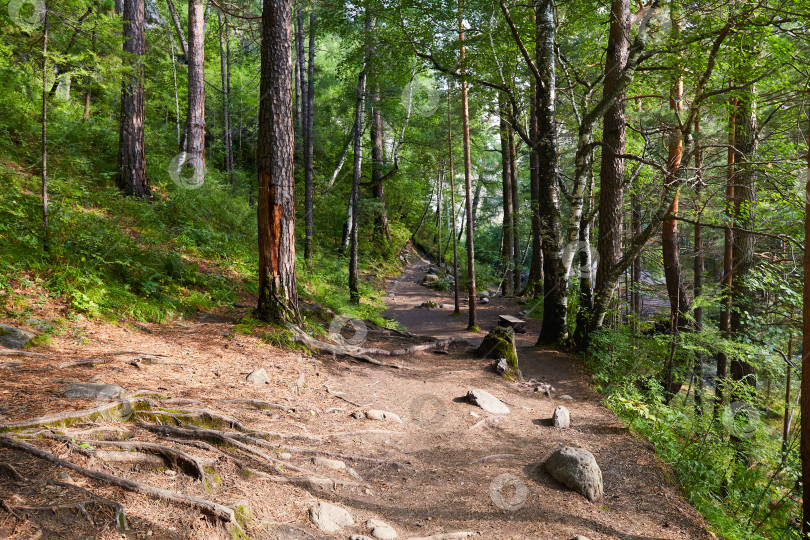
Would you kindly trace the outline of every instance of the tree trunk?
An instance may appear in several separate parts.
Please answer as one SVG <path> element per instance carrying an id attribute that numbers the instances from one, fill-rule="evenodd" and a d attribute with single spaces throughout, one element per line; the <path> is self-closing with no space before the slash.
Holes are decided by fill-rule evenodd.
<path id="1" fill-rule="evenodd" d="M 374 237 L 376 241 L 381 242 L 386 241 L 390 238 L 390 234 L 385 199 L 384 176 L 383 134 L 383 119 L 381 110 L 380 91 L 378 84 L 373 94 L 373 115 L 370 134 L 372 145 L 371 157 L 372 161 L 372 194 L 378 205 L 375 215 L 375 224 Z"/>
<path id="2" fill-rule="evenodd" d="M 314 220 L 313 189 L 314 134 L 314 70 L 315 48 L 315 16 L 312 12 L 310 16 L 309 37 L 308 66 L 305 115 L 304 120 L 306 127 L 304 131 L 304 151 L 305 187 L 305 261 L 311 271 L 313 264 L 313 249 L 312 244 Z"/>
<path id="3" fill-rule="evenodd" d="M 145 102 L 143 80 L 144 70 L 142 60 L 145 50 L 144 17 L 144 0 L 125 0 L 123 8 L 124 34 L 124 51 L 131 56 L 134 67 L 134 71 L 123 80 L 122 90 L 118 161 L 117 185 L 127 196 L 135 196 L 147 199 L 151 198 L 151 192 L 146 174 L 144 143 L 144 130 Z"/>
<path id="4" fill-rule="evenodd" d="M 465 179 L 465 190 L 467 221 L 467 235 L 466 240 L 468 272 L 468 297 L 469 307 L 468 330 L 477 330 L 476 317 L 476 294 L 475 271 L 474 242 L 473 199 L 472 188 L 470 143 L 468 97 L 467 80 L 462 78 L 461 87 L 463 152 Z M 459 30 L 460 52 L 459 61 L 462 66 L 462 73 L 466 73 L 464 66 L 465 58 L 464 31 L 462 9 L 463 0 L 459 0 Z"/>
<path id="5" fill-rule="evenodd" d="M 519 294 L 521 289 L 522 282 L 521 263 L 521 253 L 519 235 L 519 194 L 518 179 L 517 156 L 517 149 L 513 130 L 510 125 L 509 133 L 510 159 L 511 159 L 510 174 L 510 188 L 509 192 L 512 200 L 512 238 L 513 282 L 513 289 L 515 294 Z"/>
<path id="6" fill-rule="evenodd" d="M 205 155 L 205 83 L 204 79 L 205 9 L 206 2 L 202 0 L 189 0 L 189 44 L 188 67 L 188 107 L 185 163 L 191 165 L 200 179 L 204 179 Z"/>
<path id="7" fill-rule="evenodd" d="M 735 159 L 737 170 L 735 177 L 734 208 L 735 224 L 740 228 L 734 235 L 732 259 L 733 263 L 731 294 L 732 304 L 735 308 L 731 314 L 730 329 L 732 337 L 739 338 L 745 334 L 747 322 L 743 312 L 751 312 L 755 309 L 752 300 L 753 293 L 746 283 L 747 276 L 754 266 L 754 253 L 755 235 L 747 231 L 754 228 L 754 215 L 756 180 L 756 173 L 754 161 L 757 150 L 757 135 L 756 90 L 753 86 L 746 90 L 746 95 L 740 100 L 736 117 L 735 136 L 737 155 Z M 732 359 L 729 366 L 731 378 L 735 381 L 742 381 L 755 388 L 755 372 L 753 366 L 747 362 Z"/>
<path id="8" fill-rule="evenodd" d="M 684 328 L 687 322 L 685 315 L 689 305 L 681 270 L 677 224 L 677 216 L 679 208 L 679 188 L 676 189 L 668 214 L 673 218 L 665 220 L 662 226 L 662 250 L 665 279 L 671 308 L 670 318 L 674 326 L 671 330 L 675 332 Z M 667 168 L 667 175 L 665 179 L 665 193 L 669 193 L 676 180 L 677 172 L 681 165 L 683 154 L 683 130 L 677 126 L 670 129 Z M 683 108 L 684 95 L 683 90 L 683 76 L 679 71 L 675 76 L 670 94 L 670 108 L 679 116 Z M 680 29 L 677 10 L 673 1 L 671 5 L 672 37 L 676 40 Z M 677 120 L 673 114 L 673 122 Z M 676 65 L 676 70 L 681 68 Z"/>
<path id="9" fill-rule="evenodd" d="M 503 211 L 502 234 L 502 247 L 501 252 L 503 264 L 503 283 L 502 292 L 504 296 L 512 296 L 515 290 L 512 271 L 515 265 L 513 245 L 513 199 L 511 195 L 512 183 L 512 175 L 511 168 L 513 164 L 509 142 L 509 126 L 507 118 L 507 105 L 505 97 L 501 93 L 499 97 L 500 113 L 500 134 L 502 165 L 502 189 Z"/>
<path id="10" fill-rule="evenodd" d="M 634 327 L 637 332 L 642 314 L 641 282 L 642 280 L 642 259 L 640 254 L 633 259 L 631 274 L 632 287 L 631 298 L 631 310 L 635 315 Z M 639 193 L 633 192 L 631 199 L 631 206 L 632 236 L 634 240 L 641 236 L 642 232 L 642 209 Z"/>
<path id="11" fill-rule="evenodd" d="M 262 18 L 261 62 L 258 145 L 257 152 L 259 191 L 258 198 L 259 293 L 257 314 L 261 320 L 283 322 L 299 322 L 295 261 L 295 247 L 294 170 L 293 159 L 294 147 L 291 50 L 291 3 L 287 0 L 264 0 Z"/>
<path id="12" fill-rule="evenodd" d="M 455 195 L 454 170 L 453 157 L 452 130 L 451 103 L 450 99 L 451 93 L 450 83 L 448 81 L 448 168 L 450 184 L 452 216 L 453 262 L 454 290 L 454 314 L 460 314 L 460 292 L 458 268 L 458 239 L 456 235 L 457 221 Z"/>
<path id="13" fill-rule="evenodd" d="M 358 77 L 354 129 L 355 133 L 353 179 L 350 201 L 351 212 L 349 281 L 350 297 L 351 301 L 356 303 L 360 302 L 358 267 L 358 230 L 359 226 L 358 213 L 358 206 L 359 192 L 362 169 L 362 140 L 366 86 L 368 55 L 368 46 L 362 69 Z M 373 24 L 371 15 L 366 12 L 365 34 L 367 40 Z"/>
<path id="14" fill-rule="evenodd" d="M 732 229 L 734 216 L 733 205 L 735 189 L 735 172 L 736 150 L 735 152 L 737 113 L 738 104 L 736 98 L 731 98 L 730 105 L 728 136 L 726 194 L 726 216 L 728 224 L 725 228 L 724 235 L 723 275 L 721 283 L 723 306 L 720 317 L 719 328 L 722 337 L 726 339 L 730 338 L 732 301 L 731 294 L 733 267 L 733 253 L 734 233 Z M 728 356 L 720 351 L 717 356 L 717 366 L 715 412 L 725 396 L 724 381 L 728 375 Z"/>
<path id="15" fill-rule="evenodd" d="M 603 125 L 603 145 L 601 149 L 600 187 L 599 200 L 599 234 L 597 248 L 599 256 L 599 264 L 596 277 L 596 288 L 612 296 L 616 290 L 607 290 L 605 281 L 608 271 L 621 257 L 622 221 L 623 210 L 625 174 L 624 159 L 618 156 L 625 153 L 625 125 L 626 119 L 623 89 L 615 101 L 608 109 L 604 116 Z M 614 91 L 628 59 L 630 16 L 629 0 L 613 0 L 611 8 L 611 20 L 606 58 L 603 95 L 607 95 Z"/>
<path id="16" fill-rule="evenodd" d="M 176 33 L 186 64 L 188 61 L 188 45 L 179 17 L 172 0 L 167 0 L 167 2 Z"/>
<path id="17" fill-rule="evenodd" d="M 306 90 L 304 72 L 305 60 L 304 62 L 304 55 L 303 19 L 300 6 L 295 9 L 295 93 L 296 107 L 295 111 L 296 119 L 296 131 L 297 135 L 304 139 L 304 113 L 306 106 Z"/>
<path id="18" fill-rule="evenodd" d="M 554 3 L 550 0 L 538 0 L 536 10 L 536 55 L 538 67 L 544 84 L 538 84 L 536 95 L 539 139 L 536 143 L 538 164 L 539 188 L 539 212 L 543 251 L 543 289 L 544 297 L 542 327 L 537 344 L 556 344 L 565 338 L 567 331 L 568 280 L 563 262 L 562 227 L 560 212 L 559 187 L 557 183 L 559 160 L 556 119 L 556 100 Z"/>
<path id="19" fill-rule="evenodd" d="M 532 254 L 530 274 L 526 289 L 523 293 L 532 296 L 538 292 L 543 280 L 543 260 L 541 226 L 539 210 L 540 189 L 539 176 L 539 162 L 537 152 L 530 148 L 530 181 L 532 248 Z M 530 117 L 530 140 L 535 142 L 538 138 L 538 120 L 536 103 L 537 81 L 532 78 Z"/>
<path id="20" fill-rule="evenodd" d="M 229 176 L 229 181 L 232 188 L 234 187 L 234 174 L 232 146 L 232 136 L 230 118 L 230 92 L 229 69 L 229 55 L 227 52 L 227 18 L 223 19 L 222 13 L 218 11 L 219 33 L 220 49 L 221 79 L 223 90 L 223 131 L 224 157 L 225 169 Z"/>
<path id="21" fill-rule="evenodd" d="M 436 258 L 438 266 L 442 264 L 442 251 L 441 247 L 442 243 L 442 209 L 443 197 L 442 199 L 443 191 L 443 168 L 440 162 L 437 179 L 437 201 L 436 214 L 437 236 L 437 251 Z"/>
<path id="22" fill-rule="evenodd" d="M 50 24 L 49 5 L 46 3 L 44 18 L 42 71 L 43 75 L 42 98 L 41 150 L 42 154 L 41 197 L 43 224 L 43 252 L 50 252 L 48 198 L 47 161 L 48 156 L 47 151 L 47 109 L 48 93 L 47 89 L 48 71 L 48 47 Z"/>
<path id="23" fill-rule="evenodd" d="M 810 280 L 805 279 L 803 285 L 803 330 L 802 351 L 803 359 L 802 363 L 801 394 L 801 434 L 800 451 L 802 467 L 803 500 L 810 501 L 810 414 L 806 414 L 810 409 L 810 362 L 805 358 L 810 350 Z M 807 156 L 808 173 L 806 186 L 805 219 L 805 247 L 810 239 L 810 145 Z M 810 536 L 810 504 L 805 502 L 803 509 L 802 530 L 805 537 Z M 810 249 L 805 249 L 803 260 L 804 276 L 810 275 Z M 810 117 L 808 116 L 808 139 L 810 141 Z"/>

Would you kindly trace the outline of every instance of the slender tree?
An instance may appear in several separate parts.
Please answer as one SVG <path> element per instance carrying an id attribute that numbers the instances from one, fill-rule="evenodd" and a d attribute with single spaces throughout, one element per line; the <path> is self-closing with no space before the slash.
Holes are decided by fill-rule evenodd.
<path id="1" fill-rule="evenodd" d="M 145 51 L 144 14 L 144 0 L 124 0 L 123 10 L 124 32 L 124 50 L 131 58 L 131 71 L 125 76 L 122 86 L 121 108 L 119 141 L 117 185 L 126 195 L 140 197 L 146 199 L 151 198 L 151 191 L 146 174 L 144 139 L 145 100 L 143 80 L 144 69 L 142 61 Z"/>
<path id="2" fill-rule="evenodd" d="M 305 115 L 304 120 L 306 127 L 304 132 L 305 204 L 305 242 L 304 247 L 306 264 L 311 271 L 313 263 L 313 249 L 312 242 L 314 222 L 313 207 L 313 172 L 314 150 L 314 71 L 315 49 L 315 14 L 311 12 L 309 23 L 309 39 L 308 62 Z"/>
<path id="3" fill-rule="evenodd" d="M 262 16 L 259 127 L 257 155 L 259 191 L 258 206 L 259 291 L 257 314 L 264 321 L 299 322 L 295 264 L 294 203 L 294 167 L 293 163 L 294 145 L 292 87 L 291 42 L 292 9 L 290 0 L 264 0 Z"/>
<path id="4" fill-rule="evenodd" d="M 468 330 L 477 330 L 476 319 L 476 291 L 474 245 L 474 208 L 472 191 L 470 141 L 468 95 L 467 81 L 462 77 L 461 86 L 463 154 L 464 161 L 467 226 L 467 234 L 466 238 L 468 273 L 468 295 L 469 309 Z M 462 13 L 463 0 L 459 0 L 459 32 L 460 52 L 459 61 L 463 67 L 465 60 L 465 44 L 464 25 Z M 467 71 L 462 67 L 462 73 Z"/>
<path id="5" fill-rule="evenodd" d="M 802 469 L 803 500 L 810 501 L 810 414 L 805 413 L 810 410 L 810 363 L 807 359 L 810 352 L 810 280 L 804 278 L 803 285 L 803 331 L 802 348 L 801 411 L 806 414 L 801 415 L 800 425 L 801 433 L 800 450 Z M 807 149 L 807 160 L 808 172 L 805 191 L 805 247 L 810 241 L 810 144 Z M 805 502 L 803 506 L 802 533 L 806 537 L 810 536 L 810 504 Z M 803 269 L 805 277 L 810 275 L 810 249 L 805 249 L 803 259 Z M 808 116 L 808 141 L 810 141 L 810 114 Z"/>
<path id="6" fill-rule="evenodd" d="M 460 295 L 458 267 L 458 252 L 457 221 L 455 195 L 455 189 L 453 155 L 452 123 L 451 104 L 451 85 L 448 80 L 448 170 L 450 185 L 452 216 L 453 261 L 454 291 L 454 314 L 460 314 Z"/>
<path id="7" fill-rule="evenodd" d="M 50 240 L 48 202 L 48 188 L 47 165 L 48 156 L 47 135 L 48 128 L 47 113 L 48 91 L 47 93 L 48 70 L 48 47 L 50 24 L 49 4 L 45 4 L 42 58 L 42 74 L 43 78 L 42 89 L 42 112 L 41 135 L 42 168 L 41 175 L 41 197 L 43 224 L 43 250 L 46 252 L 50 251 Z"/>
<path id="8" fill-rule="evenodd" d="M 221 77 L 223 101 L 223 136 L 224 150 L 225 154 L 224 159 L 225 169 L 229 176 L 229 181 L 233 189 L 235 186 L 232 135 L 230 116 L 230 52 L 228 40 L 227 21 L 227 17 L 218 11 L 220 54 Z"/>
<path id="9" fill-rule="evenodd" d="M 502 245 L 501 252 L 503 264 L 503 281 L 502 292 L 504 296 L 511 296 L 515 291 L 515 285 L 513 281 L 513 269 L 515 265 L 514 253 L 513 230 L 514 223 L 512 214 L 513 210 L 512 184 L 512 167 L 513 163 L 510 145 L 510 139 L 506 98 L 502 92 L 499 96 L 499 105 L 501 110 L 500 119 L 500 137 L 502 172 L 502 195 L 503 209 L 502 232 Z"/>
<path id="10" fill-rule="evenodd" d="M 185 145 L 186 156 L 185 163 L 189 164 L 196 170 L 195 174 L 201 174 L 200 169 L 204 169 L 205 163 L 205 83 L 204 76 L 205 12 L 206 1 L 200 0 L 189 0 L 188 8 L 189 12 L 189 18 L 188 87 L 188 100 L 187 133 Z"/>

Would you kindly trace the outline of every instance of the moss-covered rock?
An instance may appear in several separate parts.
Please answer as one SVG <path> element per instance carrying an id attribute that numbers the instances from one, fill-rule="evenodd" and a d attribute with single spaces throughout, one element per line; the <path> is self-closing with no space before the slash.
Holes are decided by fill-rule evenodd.
<path id="1" fill-rule="evenodd" d="M 495 326 L 484 339 L 481 345 L 477 350 L 478 356 L 482 358 L 497 359 L 505 358 L 509 368 L 503 375 L 508 379 L 515 378 L 520 378 L 520 373 L 517 354 L 515 344 L 515 331 L 510 327 Z"/>

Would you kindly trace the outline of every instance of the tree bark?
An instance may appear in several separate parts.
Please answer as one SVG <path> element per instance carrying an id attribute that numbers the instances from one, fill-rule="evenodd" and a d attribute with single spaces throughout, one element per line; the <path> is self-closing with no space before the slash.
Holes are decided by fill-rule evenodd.
<path id="1" fill-rule="evenodd" d="M 202 0 L 189 0 L 189 43 L 188 66 L 188 108 L 186 145 L 185 150 L 186 154 L 185 163 L 190 165 L 196 170 L 195 174 L 204 179 L 205 153 L 205 83 L 204 79 L 205 9 L 206 2 Z"/>
<path id="2" fill-rule="evenodd" d="M 504 296 L 512 296 L 515 290 L 512 271 L 515 265 L 513 245 L 513 198 L 511 194 L 512 174 L 511 170 L 512 164 L 511 151 L 509 143 L 509 129 L 506 97 L 500 94 L 499 98 L 500 112 L 500 134 L 502 165 L 502 192 L 503 210 L 502 233 L 502 247 L 501 252 L 503 264 L 503 281 L 502 292 Z"/>
<path id="3" fill-rule="evenodd" d="M 451 105 L 451 87 L 448 80 L 448 168 L 450 184 L 452 216 L 453 262 L 454 290 L 454 314 L 460 314 L 460 292 L 458 268 L 458 254 L 457 221 L 455 195 L 454 168 L 453 159 L 452 128 Z"/>
<path id="4" fill-rule="evenodd" d="M 467 80 L 462 78 L 461 85 L 463 154 L 464 163 L 467 224 L 467 235 L 466 240 L 468 272 L 468 325 L 467 330 L 477 330 L 476 317 L 476 291 L 474 245 L 474 232 L 471 167 L 468 96 Z M 465 40 L 462 9 L 463 0 L 459 0 L 459 30 L 460 52 L 459 61 L 462 66 L 462 73 L 467 73 L 464 67 L 465 57 Z"/>
<path id="5" fill-rule="evenodd" d="M 309 30 L 308 73 L 307 77 L 306 104 L 304 121 L 306 125 L 304 132 L 304 151 L 305 187 L 305 260 L 310 271 L 313 265 L 313 231 L 314 221 L 313 188 L 314 137 L 314 70 L 315 48 L 315 13 L 310 13 Z"/>
<path id="6" fill-rule="evenodd" d="M 377 84 L 373 95 L 373 117 L 371 123 L 370 135 L 372 144 L 371 156 L 372 160 L 372 195 L 376 199 L 378 206 L 375 213 L 375 222 L 374 239 L 379 242 L 387 241 L 390 237 L 390 232 L 386 208 L 384 179 L 383 128 L 383 119 L 381 109 L 381 104 L 379 84 Z"/>
<path id="7" fill-rule="evenodd" d="M 124 34 L 124 52 L 130 55 L 133 68 L 132 73 L 126 76 L 122 84 L 121 113 L 120 122 L 117 185 L 127 196 L 135 196 L 147 199 L 151 198 L 151 191 L 146 174 L 144 143 L 144 130 L 145 102 L 143 80 L 144 69 L 142 59 L 145 52 L 144 14 L 144 0 L 125 0 L 123 8 Z"/>
<path id="8" fill-rule="evenodd" d="M 303 20 L 300 6 L 295 9 L 295 85 L 296 107 L 295 113 L 296 117 L 296 133 L 300 136 L 303 142 L 304 136 L 304 113 L 306 106 L 306 89 L 304 71 L 305 62 L 304 54 Z"/>
<path id="9" fill-rule="evenodd" d="M 514 133 L 510 125 L 509 134 L 509 141 L 511 165 L 510 168 L 510 188 L 509 192 L 512 200 L 512 238 L 513 282 L 513 290 L 515 294 L 519 294 L 521 289 L 522 282 L 521 263 L 521 255 L 519 229 L 519 192 L 518 179 L 517 156 L 517 148 Z"/>
<path id="10" fill-rule="evenodd" d="M 615 289 L 606 289 L 605 279 L 609 268 L 621 258 L 622 221 L 624 197 L 625 170 L 624 159 L 619 156 L 625 153 L 625 127 L 626 119 L 624 97 L 624 90 L 621 90 L 613 104 L 608 109 L 603 118 L 603 144 L 601 154 L 599 209 L 599 234 L 597 248 L 599 259 L 596 278 L 596 290 L 604 290 L 604 294 L 614 295 Z M 603 87 L 603 95 L 608 95 L 615 90 L 628 58 L 630 22 L 630 0 L 613 0 L 611 7 L 611 18 L 605 68 L 605 77 Z"/>
<path id="11" fill-rule="evenodd" d="M 188 61 L 188 45 L 179 17 L 172 0 L 167 0 L 167 2 L 176 33 L 186 64 Z"/>
<path id="12" fill-rule="evenodd" d="M 802 351 L 801 404 L 801 419 L 800 424 L 801 434 L 800 451 L 802 466 L 803 501 L 810 501 L 810 414 L 805 413 L 810 410 L 810 362 L 806 358 L 810 348 L 810 280 L 805 279 L 803 283 L 803 328 Z M 805 195 L 805 247 L 810 239 L 810 146 L 808 146 L 807 160 L 808 170 Z M 802 530 L 805 537 L 810 536 L 810 504 L 804 503 L 803 508 Z M 810 275 L 810 249 L 805 249 L 803 260 L 804 276 Z M 808 116 L 808 140 L 810 140 L 810 116 Z"/>
<path id="13" fill-rule="evenodd" d="M 743 313 L 753 311 L 752 292 L 746 283 L 747 276 L 754 266 L 754 253 L 755 235 L 749 232 L 754 227 L 754 215 L 756 180 L 756 165 L 752 164 L 757 151 L 757 134 L 756 89 L 751 85 L 739 102 L 735 128 L 736 168 L 734 198 L 734 209 L 735 223 L 740 229 L 735 232 L 732 257 L 733 263 L 731 294 L 732 304 L 735 308 L 731 313 L 730 330 L 732 336 L 739 338 L 745 333 L 747 324 L 746 317 Z M 755 370 L 750 363 L 739 360 L 732 360 L 729 365 L 731 378 L 735 381 L 742 381 L 755 388 Z"/>
<path id="14" fill-rule="evenodd" d="M 556 120 L 556 100 L 554 3 L 550 0 L 538 0 L 536 7 L 536 50 L 537 66 L 543 81 L 538 81 L 536 99 L 539 138 L 535 145 L 537 152 L 539 184 L 539 212 L 543 251 L 543 291 L 544 297 L 542 326 L 537 344 L 556 344 L 565 338 L 567 331 L 568 280 L 562 257 L 563 248 L 558 179 L 559 155 Z"/>
<path id="15" fill-rule="evenodd" d="M 259 115 L 259 131 L 257 153 L 259 190 L 258 201 L 259 293 L 257 314 L 262 320 L 295 323 L 299 321 L 295 263 L 294 204 L 294 143 L 292 95 L 291 36 L 292 10 L 290 0 L 264 0 L 262 16 L 261 65 Z"/>
<path id="16" fill-rule="evenodd" d="M 223 91 L 223 136 L 225 169 L 229 176 L 229 181 L 232 189 L 235 187 L 232 144 L 232 135 L 230 119 L 230 104 L 229 47 L 227 43 L 227 17 L 223 18 L 222 12 L 217 11 L 220 33 L 219 31 L 221 79 Z"/>
<path id="17" fill-rule="evenodd" d="M 42 98 L 41 144 L 42 160 L 41 189 L 42 219 L 43 217 L 43 251 L 47 253 L 50 249 L 49 219 L 48 204 L 48 188 L 47 165 L 48 154 L 47 137 L 47 109 L 48 93 L 47 89 L 48 71 L 48 47 L 50 24 L 49 4 L 46 4 L 44 17 L 42 71 L 43 75 Z"/>
<path id="18" fill-rule="evenodd" d="M 359 233 L 358 206 L 359 192 L 362 169 L 362 140 L 368 57 L 369 50 L 367 46 L 363 65 L 358 77 L 356 100 L 354 132 L 355 130 L 353 181 L 350 201 L 351 213 L 349 280 L 350 298 L 352 302 L 360 303 L 358 267 L 358 247 Z M 373 24 L 372 18 L 367 11 L 365 25 L 365 36 L 367 41 Z"/>
<path id="19" fill-rule="evenodd" d="M 442 264 L 442 251 L 441 247 L 442 243 L 442 224 L 443 182 L 443 168 L 441 164 L 440 165 L 437 178 L 437 201 L 436 214 L 437 236 L 437 251 L 436 258 L 438 266 Z"/>
<path id="20" fill-rule="evenodd" d="M 523 293 L 532 296 L 538 292 L 543 280 L 543 260 L 541 226 L 539 211 L 540 188 L 539 177 L 539 162 L 537 153 L 530 148 L 530 183 L 532 247 L 532 254 L 530 274 L 526 289 Z M 530 127 L 530 140 L 535 142 L 538 138 L 538 121 L 536 101 L 537 87 L 537 81 L 533 79 L 531 88 Z"/>

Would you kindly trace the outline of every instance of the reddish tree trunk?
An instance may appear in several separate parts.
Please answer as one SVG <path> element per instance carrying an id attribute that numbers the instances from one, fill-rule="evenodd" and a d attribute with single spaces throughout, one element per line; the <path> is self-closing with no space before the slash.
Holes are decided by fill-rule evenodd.
<path id="1" fill-rule="evenodd" d="M 264 0 L 262 19 L 261 63 L 258 146 L 257 153 L 259 191 L 258 200 L 259 293 L 257 313 L 260 318 L 267 321 L 294 322 L 299 321 L 295 266 L 294 203 L 294 170 L 293 159 L 294 147 L 291 50 L 291 3 L 287 0 Z"/>
<path id="2" fill-rule="evenodd" d="M 205 3 L 200 0 L 189 0 L 189 43 L 188 66 L 188 105 L 186 151 L 186 162 L 195 168 L 196 174 L 201 174 L 198 169 L 205 166 L 205 96 L 204 63 Z"/>
<path id="3" fill-rule="evenodd" d="M 313 263 L 313 248 L 312 244 L 314 219 L 313 194 L 314 131 L 314 70 L 315 48 L 315 17 L 314 13 L 310 15 L 309 38 L 308 66 L 305 115 L 304 120 L 306 127 L 304 131 L 304 151 L 305 187 L 305 261 L 311 270 Z"/>
<path id="4" fill-rule="evenodd" d="M 134 71 L 124 79 L 122 88 L 117 185 L 127 195 L 151 199 L 151 192 L 146 174 L 144 143 L 144 127 L 145 105 L 142 58 L 145 52 L 144 15 L 144 0 L 125 0 L 123 8 L 124 34 L 124 51 L 130 55 L 134 64 Z"/>
<path id="5" fill-rule="evenodd" d="M 465 183 L 467 226 L 466 244 L 467 250 L 468 278 L 468 297 L 469 307 L 468 330 L 473 330 L 477 328 L 476 321 L 476 289 L 475 274 L 473 204 L 469 123 L 468 91 L 466 79 L 462 79 L 461 86 L 462 114 L 462 128 Z M 459 18 L 460 62 L 463 66 L 465 59 L 465 54 L 463 17 L 461 13 L 462 0 L 459 0 Z M 467 71 L 462 67 L 462 73 Z"/>

